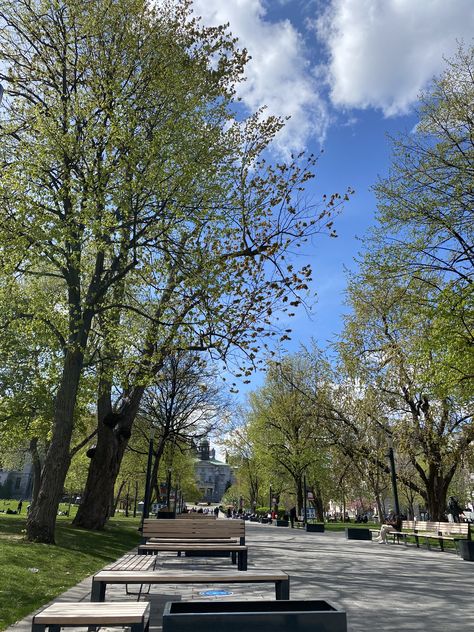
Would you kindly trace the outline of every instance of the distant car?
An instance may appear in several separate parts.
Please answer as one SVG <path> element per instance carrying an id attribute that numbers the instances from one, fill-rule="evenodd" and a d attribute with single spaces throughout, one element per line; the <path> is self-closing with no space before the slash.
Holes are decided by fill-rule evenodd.
<path id="1" fill-rule="evenodd" d="M 471 523 L 474 522 L 474 511 L 464 510 L 461 515 L 461 517 L 464 516 L 464 519 L 467 521 Z"/>

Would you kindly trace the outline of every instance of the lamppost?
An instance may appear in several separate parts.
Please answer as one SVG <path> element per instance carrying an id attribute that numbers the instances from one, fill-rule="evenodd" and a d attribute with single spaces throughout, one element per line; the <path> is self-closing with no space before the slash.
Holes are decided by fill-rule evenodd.
<path id="1" fill-rule="evenodd" d="M 146 471 L 145 492 L 141 523 L 138 530 L 143 531 L 143 524 L 145 519 L 149 517 L 150 491 L 151 493 L 151 475 L 153 455 L 153 443 L 155 431 L 155 428 L 151 428 L 149 441 L 148 454 L 147 467 Z"/>
<path id="2" fill-rule="evenodd" d="M 272 491 L 272 486 L 270 483 L 269 505 L 269 507 L 270 519 L 272 516 L 272 505 L 273 498 Z"/>
<path id="3" fill-rule="evenodd" d="M 393 438 L 391 432 L 387 431 L 388 449 L 388 456 L 390 463 L 391 478 L 393 494 L 394 506 L 395 513 L 399 518 L 400 514 L 400 510 L 398 494 L 396 474 L 395 465 L 393 445 Z"/>
<path id="4" fill-rule="evenodd" d="M 168 511 L 171 511 L 170 503 L 171 491 L 171 480 L 172 472 L 171 468 L 168 468 L 167 483 L 167 501 L 166 503 Z"/>
<path id="5" fill-rule="evenodd" d="M 303 493 L 304 491 L 303 500 L 303 526 L 305 526 L 307 522 L 307 491 L 306 476 L 304 476 L 303 481 Z"/>

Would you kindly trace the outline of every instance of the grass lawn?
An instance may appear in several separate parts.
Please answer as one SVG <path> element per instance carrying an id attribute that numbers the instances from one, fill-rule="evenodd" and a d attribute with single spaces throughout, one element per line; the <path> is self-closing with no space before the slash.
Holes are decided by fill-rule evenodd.
<path id="1" fill-rule="evenodd" d="M 24 502 L 22 515 L 8 515 L 0 512 L 0 630 L 4 629 L 48 602 L 66 590 L 136 546 L 140 538 L 138 530 L 139 519 L 119 517 L 112 519 L 103 532 L 91 532 L 72 527 L 70 517 L 58 517 L 56 535 L 56 546 L 28 543 L 24 538 L 26 511 Z M 0 510 L 4 507 L 0 501 Z"/>

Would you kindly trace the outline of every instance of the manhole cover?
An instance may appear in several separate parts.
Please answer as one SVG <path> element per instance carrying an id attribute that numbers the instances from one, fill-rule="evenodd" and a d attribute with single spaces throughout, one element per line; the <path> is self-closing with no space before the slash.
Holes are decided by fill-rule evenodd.
<path id="1" fill-rule="evenodd" d="M 232 592 L 225 590 L 207 590 L 199 593 L 200 595 L 205 596 L 228 596 L 233 594 Z"/>

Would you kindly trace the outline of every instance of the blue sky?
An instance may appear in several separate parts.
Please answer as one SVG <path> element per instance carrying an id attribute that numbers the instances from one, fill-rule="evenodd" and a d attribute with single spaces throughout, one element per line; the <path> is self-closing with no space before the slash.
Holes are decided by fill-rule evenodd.
<path id="1" fill-rule="evenodd" d="M 461 40 L 470 45 L 474 31 L 474 0 L 194 0 L 194 10 L 206 24 L 230 23 L 231 30 L 252 57 L 247 69 L 247 80 L 240 89 L 239 95 L 250 112 L 265 103 L 272 114 L 292 117 L 277 141 L 275 151 L 281 153 L 305 148 L 316 153 L 324 149 L 315 180 L 307 194 L 319 199 L 323 193 L 344 192 L 349 186 L 357 191 L 336 221 L 337 240 L 318 236 L 302 255 L 313 265 L 313 289 L 318 296 L 311 318 L 302 310 L 292 320 L 293 340 L 284 348 L 290 352 L 313 338 L 323 347 L 341 330 L 344 307 L 345 267 L 354 268 L 354 258 L 362 246 L 356 237 L 362 237 L 374 222 L 375 200 L 370 189 L 380 176 L 386 175 L 390 164 L 390 144 L 386 136 L 412 130 L 416 122 L 417 97 L 433 76 L 443 71 L 445 58 L 454 55 Z M 262 376 L 255 375 L 249 387 L 241 387 L 242 393 L 262 383 Z"/>

